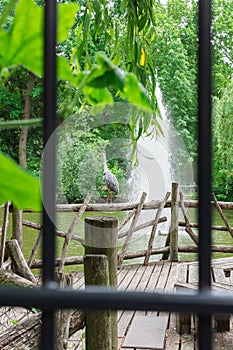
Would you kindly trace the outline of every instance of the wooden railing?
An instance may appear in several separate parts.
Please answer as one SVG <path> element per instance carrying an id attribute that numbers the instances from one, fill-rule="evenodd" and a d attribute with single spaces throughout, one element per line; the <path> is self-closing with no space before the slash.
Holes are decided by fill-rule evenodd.
<path id="1" fill-rule="evenodd" d="M 81 218 L 84 212 L 88 212 L 97 211 L 112 212 L 114 217 L 114 212 L 124 211 L 128 212 L 123 221 L 118 224 L 118 239 L 124 239 L 122 248 L 118 253 L 118 265 L 120 266 L 124 260 L 131 260 L 137 258 L 144 258 L 143 264 L 147 265 L 150 261 L 150 257 L 154 255 L 161 255 L 161 259 L 165 260 L 178 261 L 179 253 L 198 253 L 198 236 L 193 229 L 198 229 L 198 224 L 190 222 L 187 212 L 187 208 L 198 208 L 198 202 L 194 200 L 186 200 L 181 192 L 177 183 L 173 183 L 171 193 L 167 192 L 163 200 L 159 200 L 146 202 L 146 193 L 143 193 L 139 202 L 131 203 L 102 203 L 90 204 L 91 196 L 88 194 L 83 204 L 75 204 L 69 205 L 57 204 L 57 212 L 74 212 L 76 214 L 67 232 L 56 231 L 57 236 L 64 238 L 64 242 L 62 250 L 61 258 L 56 260 L 56 264 L 59 268 L 61 273 L 65 265 L 83 264 L 83 256 L 77 256 L 67 257 L 67 251 L 71 240 L 74 240 L 84 247 L 86 240 L 82 237 L 73 233 L 74 229 Z M 212 226 L 212 230 L 227 231 L 233 239 L 233 229 L 222 209 L 233 209 L 233 202 L 218 202 L 214 194 L 212 204 L 219 214 L 222 220 L 224 225 L 220 226 Z M 22 225 L 27 226 L 40 231 L 38 237 L 29 257 L 28 262 L 29 267 L 34 268 L 38 268 L 42 267 L 42 260 L 35 260 L 35 256 L 41 241 L 41 225 L 27 220 L 22 220 Z M 136 251 L 128 251 L 128 248 L 133 238 L 135 233 L 146 228 L 151 231 L 148 240 L 147 248 Z M 154 248 L 154 243 L 156 239 L 156 234 L 159 230 L 159 225 L 166 221 L 170 221 L 170 226 L 164 246 Z M 179 245 L 178 240 L 180 227 L 184 228 L 193 243 L 192 245 Z M 143 210 L 155 210 L 154 218 L 139 224 L 139 219 Z M 233 253 L 233 246 L 219 245 L 212 245 L 212 252 Z M 6 239 L 6 219 L 4 219 L 2 235 L 2 252 L 4 252 L 4 247 Z M 171 208 L 171 213 L 168 219 L 166 216 L 162 216 L 164 208 Z M 9 204 L 6 204 L 4 218 L 8 217 Z M 179 220 L 178 209 L 182 212 L 183 220 Z M 1 259 L 3 265 L 3 256 Z"/>

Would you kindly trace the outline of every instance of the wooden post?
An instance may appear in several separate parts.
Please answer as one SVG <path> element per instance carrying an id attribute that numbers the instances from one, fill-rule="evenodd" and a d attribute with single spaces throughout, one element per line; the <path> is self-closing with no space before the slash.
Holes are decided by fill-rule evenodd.
<path id="1" fill-rule="evenodd" d="M 4 206 L 4 216 L 2 230 L 1 244 L 0 251 L 0 267 L 2 270 L 3 265 L 5 252 L 6 236 L 7 232 L 8 220 L 9 210 L 10 202 L 8 201 Z"/>
<path id="2" fill-rule="evenodd" d="M 178 313 L 180 314 L 176 314 L 176 329 L 179 334 L 191 334 L 191 315 L 190 313 L 184 314 L 186 313 Z"/>
<path id="3" fill-rule="evenodd" d="M 8 249 L 11 259 L 15 269 L 15 272 L 19 275 L 33 282 L 33 283 L 37 283 L 35 276 L 32 273 L 30 269 L 27 264 L 18 242 L 16 239 L 14 239 L 7 242 L 6 245 Z"/>
<path id="4" fill-rule="evenodd" d="M 86 313 L 86 349 L 89 350 L 101 349 L 102 350 L 112 350 L 112 338 L 111 319 L 111 315 L 109 311 L 103 311 L 91 311 Z M 84 263 L 85 285 L 88 286 L 88 285 L 109 286 L 109 281 L 108 260 L 106 255 L 85 255 L 84 259 Z"/>
<path id="5" fill-rule="evenodd" d="M 214 317 L 214 327 L 217 332 L 221 332 L 230 331 L 230 314 L 215 314 Z"/>
<path id="6" fill-rule="evenodd" d="M 142 210 L 147 194 L 148 193 L 143 192 L 134 217 L 133 219 L 130 227 L 125 241 L 121 251 L 118 257 L 118 263 L 119 267 L 120 267 L 124 259 L 127 249 L 132 237 L 134 231 L 138 220 Z"/>
<path id="7" fill-rule="evenodd" d="M 194 232 L 192 231 L 190 223 L 187 215 L 186 215 L 184 203 L 183 193 L 180 190 L 180 206 L 185 220 L 186 230 L 186 231 L 189 235 L 192 240 L 198 245 L 199 241 L 198 243 L 198 238 Z"/>
<path id="8" fill-rule="evenodd" d="M 20 287 L 26 287 L 30 288 L 38 286 L 33 282 L 32 282 L 25 278 L 19 276 L 10 271 L 7 271 L 3 269 L 1 269 L 0 272 L 0 285 L 8 285 Z"/>
<path id="9" fill-rule="evenodd" d="M 61 309 L 56 312 L 56 350 L 63 350 L 67 348 L 68 344 L 69 334 L 70 322 L 71 318 L 72 310 Z M 73 284 L 73 278 L 72 274 L 69 274 L 57 273 L 57 281 L 61 289 L 62 288 L 71 287 Z"/>
<path id="10" fill-rule="evenodd" d="M 144 265 L 148 265 L 151 252 L 153 248 L 154 239 L 160 216 L 161 216 L 162 211 L 170 195 L 170 192 L 167 192 L 163 200 L 160 204 L 155 216 L 154 223 L 152 227 L 152 229 L 149 241 L 146 255 L 144 261 Z"/>
<path id="11" fill-rule="evenodd" d="M 111 287 L 117 288 L 117 245 L 118 225 L 118 221 L 116 217 L 90 217 L 85 219 L 85 254 L 95 254 L 106 255 L 108 260 L 109 279 L 109 283 Z M 117 350 L 118 343 L 117 328 L 117 312 L 112 310 L 111 315 L 111 323 L 112 345 L 112 350 Z"/>
<path id="12" fill-rule="evenodd" d="M 118 231 L 119 231 L 123 228 L 122 227 L 126 225 L 135 214 L 136 212 L 136 208 L 134 208 L 127 216 L 122 222 L 123 223 L 120 223 L 118 227 Z"/>
<path id="13" fill-rule="evenodd" d="M 178 183 L 172 183 L 172 190 L 171 209 L 171 223 L 169 231 L 170 237 L 170 260 L 173 261 L 178 261 Z"/>
<path id="14" fill-rule="evenodd" d="M 32 263 L 34 259 L 40 244 L 42 240 L 42 230 L 41 230 L 38 235 L 37 239 L 33 248 L 29 257 L 28 262 L 27 262 L 29 267 L 31 267 Z"/>
<path id="15" fill-rule="evenodd" d="M 170 247 L 170 231 L 167 235 L 165 243 L 165 248 L 169 247 L 169 248 L 169 250 L 165 251 L 162 255 L 161 261 L 162 260 L 168 260 L 170 252 L 170 248 L 169 245 Z"/>
<path id="16" fill-rule="evenodd" d="M 62 272 L 63 268 L 64 268 L 65 260 L 68 249 L 69 244 L 72 238 L 72 233 L 75 227 L 78 223 L 86 209 L 87 205 L 88 205 L 91 198 L 91 194 L 90 193 L 86 196 L 85 200 L 78 213 L 73 220 L 70 226 L 66 235 L 62 250 L 61 258 L 60 259 L 58 272 Z"/>
<path id="17" fill-rule="evenodd" d="M 12 221 L 12 238 L 17 240 L 19 244 L 20 248 L 22 248 L 22 210 L 17 209 L 13 204 Z"/>
<path id="18" fill-rule="evenodd" d="M 216 197 L 214 193 L 212 193 L 212 197 L 214 202 L 214 204 L 220 215 L 222 219 L 225 224 L 227 229 L 231 235 L 233 239 L 233 230 L 230 225 L 219 204 L 217 201 Z"/>

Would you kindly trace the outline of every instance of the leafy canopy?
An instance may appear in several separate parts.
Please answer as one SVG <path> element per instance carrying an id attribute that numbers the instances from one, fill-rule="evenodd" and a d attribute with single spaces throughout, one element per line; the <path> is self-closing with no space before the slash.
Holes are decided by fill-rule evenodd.
<path id="1" fill-rule="evenodd" d="M 10 25 L 8 30 L 0 28 L 0 76 L 3 78 L 11 73 L 12 68 L 19 66 L 23 66 L 36 75 L 43 76 L 43 37 L 44 33 L 43 28 L 43 7 L 38 6 L 31 0 L 19 0 L 16 5 L 14 17 Z M 61 55 L 57 56 L 58 74 L 58 79 L 65 81 L 77 88 L 82 90 L 90 104 L 96 104 L 111 103 L 113 99 L 111 91 L 112 88 L 119 92 L 122 97 L 128 99 L 129 102 L 135 103 L 139 106 L 153 111 L 155 108 L 154 103 L 148 96 L 147 92 L 143 86 L 135 77 L 132 73 L 127 73 L 121 70 L 116 66 L 103 54 L 96 54 L 96 64 L 91 67 L 88 71 L 73 73 L 67 58 Z M 0 203 L 10 200 L 21 209 L 30 208 L 36 210 L 40 210 L 40 185 L 38 180 L 24 172 L 17 165 L 2 154 L 1 156 L 0 170 L 3 188 L 0 192 Z M 58 29 L 57 36 L 58 44 L 67 38 L 70 29 L 73 25 L 75 20 L 75 16 L 79 8 L 77 4 L 73 3 L 67 4 L 58 4 Z M 0 24 L 3 25 L 16 0 L 11 0 L 0 19 Z M 6 122 L 0 123 L 0 127 L 6 127 Z M 14 126 L 21 126 L 20 122 Z"/>

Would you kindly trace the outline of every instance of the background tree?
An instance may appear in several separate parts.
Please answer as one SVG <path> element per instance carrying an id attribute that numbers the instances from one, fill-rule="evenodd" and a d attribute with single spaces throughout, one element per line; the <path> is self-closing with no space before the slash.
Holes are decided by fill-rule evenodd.
<path id="1" fill-rule="evenodd" d="M 169 120 L 175 125 L 176 129 L 183 139 L 196 169 L 197 146 L 196 142 L 197 138 L 197 60 L 197 2 L 192 0 L 169 0 L 166 6 L 157 4 L 156 19 L 156 33 L 154 37 L 155 50 L 153 57 L 153 61 L 158 73 L 158 80 L 163 94 L 163 98 Z M 233 0 L 213 0 L 212 19 L 212 39 L 213 65 L 212 69 L 213 83 L 213 115 L 214 119 L 213 128 L 214 139 L 213 150 L 213 190 L 218 194 L 218 198 L 232 200 L 231 157 L 231 147 L 226 146 L 231 143 L 230 128 L 228 129 L 230 113 L 226 119 L 226 111 L 230 110 L 230 99 L 232 95 L 231 85 L 233 61 L 232 28 L 232 14 Z"/>
<path id="2" fill-rule="evenodd" d="M 233 98 L 232 100 L 233 92 L 233 78 L 223 91 L 221 98 L 215 98 L 214 103 L 214 107 L 213 144 L 214 155 L 213 164 L 214 173 L 213 190 L 217 194 L 219 199 L 224 200 L 232 200 L 233 196 L 233 161 L 232 157 L 233 151 Z"/>
<path id="3" fill-rule="evenodd" d="M 189 152 L 191 158 L 195 164 L 196 157 L 197 109 L 197 87 L 196 83 L 197 65 L 197 26 L 196 22 L 197 18 L 196 12 L 197 10 L 195 1 L 174 0 L 170 0 L 165 7 L 160 5 L 159 9 L 156 13 L 157 19 L 156 34 L 154 40 L 155 49 L 153 57 L 154 64 L 157 70 L 159 84 L 163 94 L 163 100 L 166 107 L 168 119 L 173 123 L 177 131 L 182 137 Z"/>

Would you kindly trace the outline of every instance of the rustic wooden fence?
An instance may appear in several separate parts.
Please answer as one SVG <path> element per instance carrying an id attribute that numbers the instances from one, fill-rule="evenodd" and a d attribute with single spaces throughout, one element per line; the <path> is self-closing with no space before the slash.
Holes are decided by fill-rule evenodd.
<path id="1" fill-rule="evenodd" d="M 55 261 L 58 268 L 58 272 L 62 272 L 65 265 L 83 264 L 83 256 L 75 256 L 67 257 L 67 253 L 70 242 L 74 240 L 84 247 L 85 245 L 85 239 L 80 235 L 74 234 L 74 229 L 82 217 L 85 212 L 91 212 L 95 211 L 102 212 L 112 212 L 114 217 L 114 212 L 127 211 L 127 214 L 123 221 L 119 223 L 118 230 L 118 239 L 124 239 L 122 248 L 118 253 L 118 267 L 126 260 L 137 258 L 144 258 L 143 262 L 146 266 L 150 261 L 151 255 L 160 255 L 163 260 L 169 259 L 173 261 L 177 261 L 179 257 L 179 253 L 196 253 L 198 250 L 198 235 L 193 231 L 199 227 L 196 223 L 191 223 L 187 214 L 187 208 L 198 208 L 198 202 L 194 200 L 185 200 L 182 191 L 179 191 L 179 187 L 177 183 L 173 183 L 171 193 L 168 191 L 161 201 L 156 201 L 146 202 L 146 193 L 142 193 L 140 201 L 136 203 L 112 203 L 90 204 L 91 196 L 88 194 L 83 204 L 71 205 L 67 205 L 57 204 L 57 212 L 74 212 L 75 216 L 66 232 L 56 231 L 57 236 L 64 238 L 63 246 L 60 258 Z M 214 231 L 227 231 L 233 239 L 233 229 L 222 209 L 233 209 L 233 203 L 229 202 L 218 202 L 214 194 L 213 195 L 212 205 L 218 212 L 223 222 L 223 226 L 211 226 Z M 41 260 L 35 259 L 36 254 L 40 244 L 42 235 L 42 228 L 39 224 L 26 220 L 22 219 L 22 226 L 27 226 L 39 231 L 38 237 L 29 257 L 27 263 L 30 268 L 41 268 L 43 264 Z M 146 228 L 151 231 L 148 240 L 148 244 L 146 249 L 135 251 L 129 251 L 128 249 L 135 233 Z M 8 218 L 9 214 L 9 203 L 6 203 L 4 209 L 4 216 L 2 230 L 0 256 L 0 260 L 1 268 L 10 263 L 4 261 L 5 250 Z M 170 219 L 170 228 L 164 246 L 154 248 L 154 244 L 156 239 L 156 234 L 159 230 L 159 225 Z M 189 245 L 179 245 L 179 228 L 184 228 L 193 243 Z M 233 246 L 217 245 L 212 245 L 212 252 L 233 253 Z M 148 221 L 139 224 L 139 219 L 143 211 L 154 210 L 154 218 Z M 162 216 L 164 208 L 171 208 L 171 213 L 168 220 L 167 216 Z M 179 220 L 179 210 L 183 216 L 183 220 Z"/>
<path id="2" fill-rule="evenodd" d="M 126 260 L 140 257 L 143 264 L 148 265 L 152 255 L 161 255 L 161 259 L 168 259 L 178 262 L 179 252 L 194 253 L 198 251 L 199 238 L 194 229 L 198 229 L 198 225 L 190 222 L 187 212 L 187 208 L 197 208 L 198 202 L 185 200 L 184 196 L 177 183 L 173 183 L 171 193 L 167 192 L 161 201 L 146 202 L 146 193 L 142 193 L 139 203 L 109 204 L 90 204 L 91 196 L 88 194 L 83 204 L 79 205 L 58 205 L 57 210 L 63 212 L 73 211 L 75 214 L 67 232 L 57 231 L 56 235 L 64 239 L 61 256 L 56 262 L 58 269 L 57 280 L 61 286 L 72 285 L 72 275 L 62 273 L 65 265 L 84 264 L 86 285 L 97 284 L 115 286 L 116 269 L 121 267 L 122 263 Z M 42 268 L 42 260 L 35 260 L 35 256 L 40 244 L 42 235 L 42 226 L 36 223 L 22 219 L 22 226 L 29 226 L 39 233 L 27 262 L 23 256 L 19 242 L 15 239 L 7 241 L 6 237 L 7 233 L 10 212 L 10 205 L 8 201 L 4 206 L 3 223 L 1 233 L 0 261 L 1 267 L 0 284 L 11 284 L 17 286 L 34 288 L 38 285 L 38 281 L 32 273 L 30 268 Z M 29 345 L 28 340 L 31 336 L 32 344 L 31 350 L 39 340 L 40 312 L 34 313 L 30 310 L 24 311 L 24 319 L 20 327 L 14 324 L 14 329 L 10 325 L 0 338 L 0 344 L 3 349 L 13 342 L 17 345 L 22 339 L 21 330 L 26 330 L 25 344 Z M 84 316 L 81 311 L 57 311 L 58 339 L 61 348 L 68 337 L 84 325 Z M 100 333 L 99 325 L 108 325 L 103 327 L 107 335 L 101 339 L 107 341 L 109 345 L 116 342 L 116 314 L 107 312 L 98 315 L 102 320 L 96 327 L 96 334 Z M 212 200 L 212 205 L 218 212 L 223 222 L 223 226 L 212 226 L 213 230 L 227 231 L 233 239 L 233 229 L 222 209 L 233 209 L 233 203 L 219 203 L 213 193 Z M 74 234 L 74 229 L 86 211 L 112 212 L 114 217 L 94 217 L 85 219 L 85 237 Z M 135 233 L 143 229 L 148 229 L 149 235 L 146 249 L 132 252 L 128 249 Z M 154 248 L 156 237 L 160 224 L 169 221 L 169 228 L 164 246 Z M 67 257 L 68 246 L 72 240 L 83 246 L 84 255 Z M 115 243 L 108 246 L 115 248 L 105 249 L 100 243 L 94 244 L 95 248 L 90 248 L 91 244 L 97 237 L 101 237 L 104 232 L 105 244 L 114 235 Z M 179 228 L 184 228 L 193 243 L 192 245 L 180 246 L 179 241 Z M 0 308 L 0 319 L 10 320 L 14 308 Z M 139 224 L 139 222 L 143 210 L 153 210 L 154 218 Z M 233 246 L 220 246 L 212 246 L 212 252 L 218 252 L 233 253 Z M 114 216 L 116 211 L 127 211 L 127 214 L 122 222 L 118 223 Z M 88 338 L 90 342 L 97 342 L 92 329 Z M 163 208 L 170 208 L 169 218 L 163 216 Z M 116 245 L 119 239 L 124 240 L 121 249 Z M 93 315 L 85 315 L 91 319 L 87 322 L 93 323 Z M 11 328 L 14 339 L 10 337 L 8 332 Z M 88 221 L 92 221 L 91 230 L 87 226 Z M 179 210 L 183 217 L 183 221 L 179 220 Z M 70 328 L 63 326 L 69 323 Z M 17 315 L 22 315 L 22 309 Z M 13 265 L 14 272 L 10 271 Z M 109 222 L 114 224 L 109 226 Z"/>

